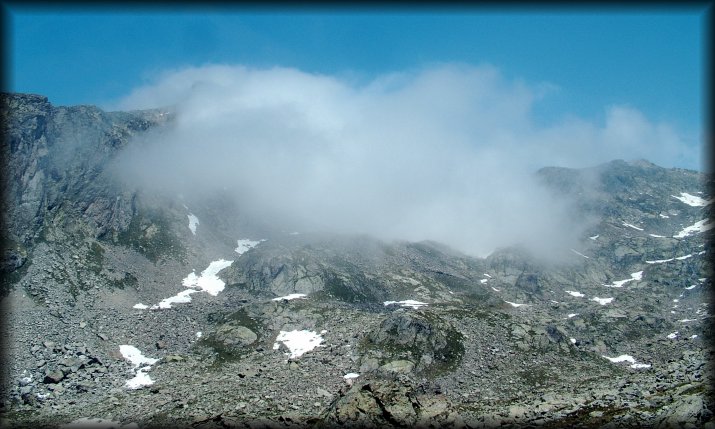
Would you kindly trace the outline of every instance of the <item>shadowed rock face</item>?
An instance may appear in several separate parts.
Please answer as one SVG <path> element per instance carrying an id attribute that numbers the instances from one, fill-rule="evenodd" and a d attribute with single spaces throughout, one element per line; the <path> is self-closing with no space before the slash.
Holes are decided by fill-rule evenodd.
<path id="1" fill-rule="evenodd" d="M 383 320 L 378 328 L 370 332 L 366 337 L 362 346 L 365 351 L 363 361 L 369 365 L 371 358 L 376 358 L 385 370 L 397 372 L 410 372 L 413 368 L 419 372 L 442 369 L 458 365 L 464 351 L 463 338 L 450 324 L 433 314 L 415 313 L 400 310 Z"/>
<path id="2" fill-rule="evenodd" d="M 323 416 L 325 427 L 344 427 L 353 428 L 364 427 L 373 428 L 398 426 L 423 428 L 432 427 L 454 427 L 463 424 L 461 417 L 453 408 L 445 395 L 437 388 L 418 385 L 403 377 L 389 377 L 360 382 L 345 392 L 340 392 Z"/>
<path id="3" fill-rule="evenodd" d="M 304 427 L 313 425 L 363 427 L 496 427 L 707 426 L 714 415 L 707 399 L 713 382 L 706 362 L 712 358 L 710 230 L 683 234 L 683 229 L 709 219 L 714 205 L 710 176 L 692 171 L 662 168 L 647 162 L 616 161 L 588 169 L 545 168 L 536 173 L 537 179 L 572 203 L 574 217 L 587 222 L 577 247 L 554 250 L 554 255 L 536 255 L 519 246 L 497 249 L 486 258 L 474 258 L 434 242 L 384 242 L 369 236 L 320 233 L 288 233 L 251 213 L 220 189 L 211 195 L 158 195 L 120 183 L 110 170 L 111 161 L 146 134 L 171 125 L 171 115 L 156 111 L 104 112 L 91 106 L 55 107 L 42 96 L 4 94 L 3 152 L 6 153 L 2 277 L 7 363 L 1 366 L 0 412 L 18 427 L 53 427 L 89 416 L 114 416 L 117 425 L 134 422 L 147 427 Z M 225 267 L 209 280 L 224 283 L 220 294 L 203 293 L 197 280 L 212 262 L 222 259 Z M 121 345 L 132 345 L 157 363 L 140 371 L 119 352 Z M 139 390 L 126 389 L 128 377 L 145 374 L 155 383 Z M 424 302 L 418 309 L 383 303 L 407 300 Z M 167 298 L 184 297 L 169 308 L 149 309 Z M 259 243 L 237 254 L 237 239 Z"/>

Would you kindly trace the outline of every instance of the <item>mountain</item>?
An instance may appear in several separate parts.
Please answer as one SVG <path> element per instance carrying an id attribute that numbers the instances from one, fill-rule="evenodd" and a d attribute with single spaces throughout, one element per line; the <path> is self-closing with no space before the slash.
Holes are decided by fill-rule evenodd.
<path id="1" fill-rule="evenodd" d="M 712 178 L 700 172 L 660 167 L 646 161 L 615 161 L 588 169 L 543 168 L 534 175 L 553 194 L 572 202 L 572 216 L 586 225 L 577 247 L 564 247 L 546 256 L 517 245 L 497 249 L 484 259 L 470 256 L 436 242 L 383 241 L 367 235 L 287 231 L 253 216 L 219 189 L 213 194 L 171 195 L 134 186 L 118 177 L 111 161 L 142 137 L 170 125 L 175 116 L 169 111 L 105 112 L 92 106 L 58 107 L 37 95 L 7 94 L 2 95 L 5 158 L 2 304 L 3 312 L 2 419 L 8 427 L 102 426 L 129 427 L 478 427 L 546 425 L 550 427 L 714 427 L 709 364 L 713 356 L 711 322 L 711 242 Z"/>

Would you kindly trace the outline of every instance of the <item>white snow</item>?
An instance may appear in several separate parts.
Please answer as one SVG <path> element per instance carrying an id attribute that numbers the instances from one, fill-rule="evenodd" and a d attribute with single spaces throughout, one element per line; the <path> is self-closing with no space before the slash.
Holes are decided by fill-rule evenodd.
<path id="1" fill-rule="evenodd" d="M 411 307 L 415 309 L 428 305 L 428 303 L 426 303 L 414 300 L 404 300 L 402 301 L 386 301 L 383 303 L 385 307 L 386 306 L 394 304 L 398 304 L 403 307 Z"/>
<path id="2" fill-rule="evenodd" d="M 669 217 L 668 215 L 660 214 L 658 215 L 662 218 L 669 218 Z"/>
<path id="3" fill-rule="evenodd" d="M 345 379 L 353 379 L 358 377 L 360 375 L 357 373 L 351 373 L 353 372 L 346 374 L 342 377 Z"/>
<path id="4" fill-rule="evenodd" d="M 512 306 L 517 308 L 521 306 L 529 306 L 526 304 L 520 304 L 508 301 L 504 301 Z"/>
<path id="5" fill-rule="evenodd" d="M 152 365 L 158 361 L 158 359 L 150 358 L 143 355 L 141 351 L 137 348 L 133 346 L 129 345 L 120 345 L 120 352 L 125 359 L 130 361 L 135 368 L 140 366 L 144 364 L 148 365 Z"/>
<path id="6" fill-rule="evenodd" d="M 483 274 L 483 275 L 489 278 L 493 277 L 492 276 L 486 273 Z"/>
<path id="7" fill-rule="evenodd" d="M 640 231 L 643 231 L 643 228 L 638 227 L 634 225 L 627 223 L 624 222 L 623 225 Z"/>
<path id="8" fill-rule="evenodd" d="M 570 249 L 572 252 L 587 259 L 590 259 L 590 257 L 583 254 L 573 249 Z"/>
<path id="9" fill-rule="evenodd" d="M 195 338 L 200 338 L 202 337 L 202 333 L 203 332 L 199 331 L 197 332 L 196 332 L 195 336 L 197 337 Z"/>
<path id="10" fill-rule="evenodd" d="M 480 283 L 485 284 L 487 283 L 488 279 L 482 279 L 481 278 Z"/>
<path id="11" fill-rule="evenodd" d="M 320 345 L 323 339 L 320 335 L 313 331 L 305 330 L 295 330 L 291 331 L 280 331 L 273 346 L 273 350 L 279 348 L 278 342 L 282 342 L 290 351 L 290 358 L 296 358 Z"/>
<path id="12" fill-rule="evenodd" d="M 577 291 L 564 291 L 567 293 L 572 296 L 577 297 L 582 297 L 586 296 L 584 294 Z"/>
<path id="13" fill-rule="evenodd" d="M 688 318 L 684 319 L 678 320 L 678 322 L 686 323 L 689 322 L 698 320 L 696 319 L 686 319 Z"/>
<path id="14" fill-rule="evenodd" d="M 138 389 L 144 387 L 151 386 L 154 382 L 149 375 L 144 372 L 145 369 L 149 369 L 151 367 L 144 367 L 141 369 L 139 369 L 134 377 L 125 383 L 125 387 L 133 390 Z"/>
<path id="15" fill-rule="evenodd" d="M 497 291 L 495 292 L 500 292 L 500 290 L 495 288 L 491 286 L 490 286 L 492 290 Z"/>
<path id="16" fill-rule="evenodd" d="M 698 337 L 698 335 L 694 334 L 689 338 L 694 339 Z"/>
<path id="17" fill-rule="evenodd" d="M 677 331 L 672 333 L 671 333 L 667 335 L 667 338 L 671 339 L 675 339 L 679 336 L 679 332 Z"/>
<path id="18" fill-rule="evenodd" d="M 241 255 L 257 245 L 264 240 L 253 241 L 249 239 L 239 239 L 238 241 L 237 239 L 238 246 L 239 247 L 235 248 L 235 252 Z"/>
<path id="19" fill-rule="evenodd" d="M 188 214 L 189 224 L 188 226 L 194 236 L 196 233 L 196 228 L 200 223 L 198 218 L 194 215 L 190 213 Z"/>
<path id="20" fill-rule="evenodd" d="M 151 366 L 158 361 L 158 359 L 146 357 L 142 354 L 140 350 L 133 346 L 129 345 L 120 345 L 120 352 L 124 358 L 132 363 L 136 372 L 135 376 L 126 382 L 125 387 L 132 389 L 139 389 L 139 388 L 152 385 L 153 381 L 146 372 L 151 369 Z M 146 365 L 138 369 L 137 369 L 140 365 Z"/>
<path id="21" fill-rule="evenodd" d="M 200 277 L 197 277 L 194 272 L 190 273 L 183 281 L 182 284 L 187 287 L 199 289 L 208 293 L 213 296 L 215 296 L 224 289 L 225 283 L 216 276 L 222 270 L 230 266 L 234 262 L 222 259 L 219 260 L 211 262 L 207 268 L 202 272 Z"/>
<path id="22" fill-rule="evenodd" d="M 655 264 L 669 262 L 675 260 L 684 260 L 689 258 L 693 256 L 692 254 L 682 256 L 668 259 L 660 260 L 654 260 L 650 261 L 646 260 L 646 263 L 651 264 Z"/>
<path id="23" fill-rule="evenodd" d="M 614 298 L 603 298 L 595 297 L 591 299 L 597 302 L 602 305 L 605 305 L 613 301 Z"/>
<path id="24" fill-rule="evenodd" d="M 297 293 L 293 293 L 288 295 L 275 298 L 272 299 L 272 301 L 290 300 L 307 297 L 306 296 L 306 294 Z"/>
<path id="25" fill-rule="evenodd" d="M 624 362 L 624 361 L 632 363 L 635 363 L 635 359 L 630 355 L 625 354 L 613 358 L 603 355 L 601 356 L 603 357 L 614 363 Z"/>
<path id="26" fill-rule="evenodd" d="M 603 355 L 601 356 L 614 363 L 627 362 L 631 363 L 630 367 L 636 369 L 645 368 L 649 368 L 652 366 L 649 364 L 636 363 L 635 359 L 630 355 L 625 354 L 617 357 L 613 358 Z"/>
<path id="27" fill-rule="evenodd" d="M 141 303 L 138 303 L 133 306 L 134 309 L 145 309 L 149 308 L 149 306 Z"/>
<path id="28" fill-rule="evenodd" d="M 578 313 L 572 313 L 567 315 L 568 318 L 572 318 L 578 315 Z"/>
<path id="29" fill-rule="evenodd" d="M 686 290 L 691 290 L 699 285 L 696 284 L 694 285 L 692 285 L 688 287 L 685 287 Z"/>
<path id="30" fill-rule="evenodd" d="M 573 344 L 576 344 L 577 340 L 574 338 L 570 338 L 570 342 Z"/>
<path id="31" fill-rule="evenodd" d="M 589 239 L 594 240 L 596 240 L 599 236 L 598 234 L 594 236 L 590 236 Z"/>
<path id="32" fill-rule="evenodd" d="M 654 234 L 648 234 L 652 237 L 659 238 L 665 238 L 665 236 Z"/>
<path id="33" fill-rule="evenodd" d="M 631 273 L 631 277 L 632 278 L 623 280 L 615 281 L 610 285 L 603 285 L 607 287 L 618 288 L 619 288 L 623 287 L 625 283 L 635 280 L 641 280 L 643 271 L 638 271 L 640 272 Z"/>
<path id="34" fill-rule="evenodd" d="M 115 422 L 107 419 L 83 417 L 66 424 L 59 425 L 59 429 L 95 429 L 93 428 L 102 429 L 139 429 L 138 424 L 133 422 L 122 426 L 120 422 Z"/>
<path id="35" fill-rule="evenodd" d="M 706 226 L 707 219 L 702 219 L 704 220 L 699 221 L 692 225 L 687 227 L 682 230 L 677 234 L 672 237 L 676 238 L 683 238 L 693 234 L 705 232 L 715 226 L 715 223 L 708 223 Z"/>
<path id="36" fill-rule="evenodd" d="M 706 206 L 714 200 L 706 200 L 700 197 L 689 194 L 690 193 L 681 192 L 680 196 L 671 195 L 672 197 L 677 199 L 686 204 L 695 207 L 702 207 Z"/>
<path id="37" fill-rule="evenodd" d="M 191 298 L 192 297 L 188 296 L 199 291 L 191 289 L 187 289 L 180 292 L 176 295 L 172 297 L 166 298 L 161 301 L 157 305 L 153 305 L 149 308 L 152 310 L 161 309 L 166 309 L 171 308 L 172 304 L 185 303 L 191 302 Z"/>

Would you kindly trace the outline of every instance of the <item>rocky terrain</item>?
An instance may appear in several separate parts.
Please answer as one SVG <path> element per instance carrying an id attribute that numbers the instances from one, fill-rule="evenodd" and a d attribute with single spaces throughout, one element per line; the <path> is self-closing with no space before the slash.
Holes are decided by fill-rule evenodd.
<path id="1" fill-rule="evenodd" d="M 573 215 L 589 221 L 578 248 L 563 248 L 562 254 L 546 259 L 518 247 L 500 248 L 485 258 L 470 257 L 436 242 L 384 242 L 371 237 L 284 231 L 242 215 L 242 209 L 220 194 L 170 197 L 127 186 L 113 175 L 110 161 L 137 137 L 172 123 L 170 111 L 104 112 L 92 106 L 56 107 L 40 96 L 7 93 L 3 97 L 3 149 L 5 157 L 2 301 L 3 320 L 2 423 L 8 427 L 307 427 L 714 427 L 712 396 L 711 224 L 712 184 L 706 174 L 680 169 L 665 169 L 645 161 L 617 161 L 587 169 L 545 168 L 535 174 L 549 189 L 573 202 Z"/>

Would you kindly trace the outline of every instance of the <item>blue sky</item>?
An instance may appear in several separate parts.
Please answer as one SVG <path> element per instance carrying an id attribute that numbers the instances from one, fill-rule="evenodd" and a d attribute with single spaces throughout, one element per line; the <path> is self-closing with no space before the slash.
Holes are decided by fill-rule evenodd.
<path id="1" fill-rule="evenodd" d="M 621 105 L 636 108 L 651 121 L 671 123 L 686 144 L 698 146 L 701 138 L 704 73 L 704 9 L 565 9 L 529 10 L 489 8 L 415 9 L 259 9 L 189 9 L 170 14 L 168 9 L 134 9 L 130 12 L 105 7 L 101 10 L 24 8 L 18 5 L 9 8 L 9 91 L 40 93 L 59 105 L 88 104 L 108 105 L 140 86 L 150 83 L 167 70 L 210 64 L 241 65 L 260 68 L 280 66 L 362 82 L 390 72 L 412 70 L 440 63 L 488 64 L 497 68 L 506 79 L 552 89 L 533 109 L 533 120 L 550 123 L 571 115 L 602 123 L 608 106 Z"/>

